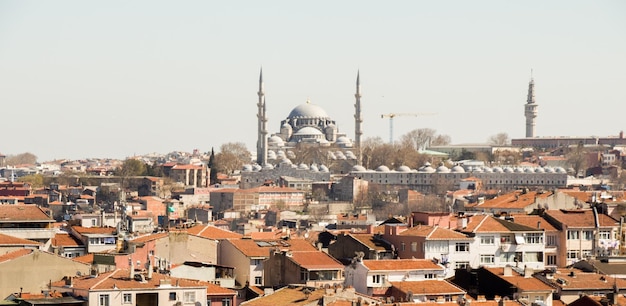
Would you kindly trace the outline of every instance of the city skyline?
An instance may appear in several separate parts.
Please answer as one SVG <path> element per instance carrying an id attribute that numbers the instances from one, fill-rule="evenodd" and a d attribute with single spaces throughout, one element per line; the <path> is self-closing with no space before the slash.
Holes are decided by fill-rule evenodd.
<path id="1" fill-rule="evenodd" d="M 436 116 L 394 119 L 394 139 L 414 129 L 431 128 L 452 138 L 452 143 L 485 143 L 490 136 L 503 132 L 516 139 L 525 137 L 524 107 L 531 73 L 535 83 L 535 96 L 538 107 L 535 136 L 617 136 L 624 127 L 620 120 L 625 110 L 626 94 L 621 88 L 626 82 L 626 42 L 624 38 L 626 4 L 615 0 L 592 3 L 573 1 L 502 3 L 497 1 L 436 3 L 403 1 L 384 6 L 375 2 L 257 3 L 251 1 L 241 5 L 230 3 L 109 2 L 104 3 L 5 1 L 0 4 L 0 98 L 4 106 L 4 132 L 0 153 L 7 155 L 31 152 L 44 161 L 59 158 L 124 158 L 131 155 L 199 150 L 205 152 L 228 142 L 242 142 L 253 152 L 256 142 L 256 110 L 259 69 L 263 69 L 269 134 L 277 133 L 291 109 L 309 100 L 322 108 L 338 123 L 339 131 L 354 139 L 354 100 L 356 76 L 360 72 L 363 115 L 363 139 L 378 137 L 388 141 L 389 123 L 381 113 L 437 112 Z"/>

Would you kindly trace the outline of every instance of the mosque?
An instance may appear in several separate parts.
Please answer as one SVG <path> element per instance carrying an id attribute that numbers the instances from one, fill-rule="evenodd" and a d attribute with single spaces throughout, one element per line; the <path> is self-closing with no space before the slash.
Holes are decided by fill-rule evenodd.
<path id="1" fill-rule="evenodd" d="M 280 122 L 280 131 L 268 137 L 265 94 L 262 71 L 261 70 L 259 81 L 258 101 L 257 105 L 258 111 L 257 117 L 258 123 L 257 148 L 257 166 L 266 167 L 271 164 L 288 163 L 296 156 L 292 149 L 299 147 L 322 147 L 330 159 L 352 160 L 354 164 L 358 163 L 359 157 L 353 152 L 360 147 L 362 131 L 361 127 L 362 123 L 361 107 L 360 78 L 359 73 L 357 73 L 355 100 L 355 136 L 354 141 L 345 134 L 340 133 L 335 120 L 330 117 L 323 108 L 308 101 L 295 107 L 284 120 Z"/>

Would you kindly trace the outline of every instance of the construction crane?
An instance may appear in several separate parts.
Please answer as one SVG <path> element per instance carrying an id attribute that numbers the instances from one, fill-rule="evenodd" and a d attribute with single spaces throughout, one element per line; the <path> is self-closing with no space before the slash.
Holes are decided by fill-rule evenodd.
<path id="1" fill-rule="evenodd" d="M 393 122 L 395 117 L 402 116 L 408 116 L 415 117 L 420 116 L 435 115 L 438 113 L 389 113 L 387 114 L 383 114 L 382 113 L 381 118 L 389 118 L 389 143 L 393 145 Z"/>

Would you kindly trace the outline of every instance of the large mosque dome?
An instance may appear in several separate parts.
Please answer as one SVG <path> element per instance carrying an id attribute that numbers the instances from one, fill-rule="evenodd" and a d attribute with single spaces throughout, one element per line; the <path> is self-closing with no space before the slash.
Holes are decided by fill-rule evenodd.
<path id="1" fill-rule="evenodd" d="M 296 118 L 329 118 L 325 110 L 318 106 L 307 102 L 307 103 L 299 105 L 292 110 L 288 116 L 289 119 Z"/>

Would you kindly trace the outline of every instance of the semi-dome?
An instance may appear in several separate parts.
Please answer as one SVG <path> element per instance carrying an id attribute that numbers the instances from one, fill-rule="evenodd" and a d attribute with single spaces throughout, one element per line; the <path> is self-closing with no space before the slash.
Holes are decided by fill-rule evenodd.
<path id="1" fill-rule="evenodd" d="M 544 169 L 546 173 L 554 173 L 554 169 L 551 167 L 545 167 Z"/>
<path id="2" fill-rule="evenodd" d="M 525 173 L 535 173 L 535 170 L 532 168 L 526 168 L 525 171 Z"/>
<path id="3" fill-rule="evenodd" d="M 352 167 L 352 171 L 355 172 L 363 172 L 367 170 L 363 167 L 364 166 L 359 165 L 356 165 Z"/>
<path id="4" fill-rule="evenodd" d="M 315 164 L 313 164 L 310 166 L 310 170 L 313 172 L 318 172 L 319 170 L 318 166 Z"/>
<path id="5" fill-rule="evenodd" d="M 502 173 L 504 172 L 502 168 L 497 166 L 496 166 L 492 168 L 493 172 L 496 173 Z"/>
<path id="6" fill-rule="evenodd" d="M 300 129 L 293 135 L 300 136 L 321 135 L 323 135 L 323 133 L 319 130 L 313 127 L 304 127 Z"/>
<path id="7" fill-rule="evenodd" d="M 450 172 L 450 169 L 443 165 L 439 166 L 436 170 L 436 172 L 441 173 L 446 173 Z"/>
<path id="8" fill-rule="evenodd" d="M 328 116 L 324 109 L 316 105 L 307 102 L 307 103 L 299 105 L 292 110 L 287 118 L 328 118 Z"/>
<path id="9" fill-rule="evenodd" d="M 537 173 L 545 173 L 545 171 L 543 167 L 537 167 L 535 171 Z"/>
<path id="10" fill-rule="evenodd" d="M 422 167 L 420 171 L 420 172 L 433 173 L 436 171 L 436 170 L 429 165 L 428 166 Z"/>
<path id="11" fill-rule="evenodd" d="M 324 165 L 320 165 L 319 167 L 319 171 L 322 172 L 329 172 L 329 171 L 328 167 Z"/>
<path id="12" fill-rule="evenodd" d="M 485 173 L 492 173 L 494 172 L 492 168 L 488 167 L 484 167 L 484 169 L 483 169 Z"/>
<path id="13" fill-rule="evenodd" d="M 283 139 L 276 135 L 272 136 L 268 139 L 268 144 L 273 146 L 277 146 L 281 147 L 284 146 L 284 142 Z"/>

